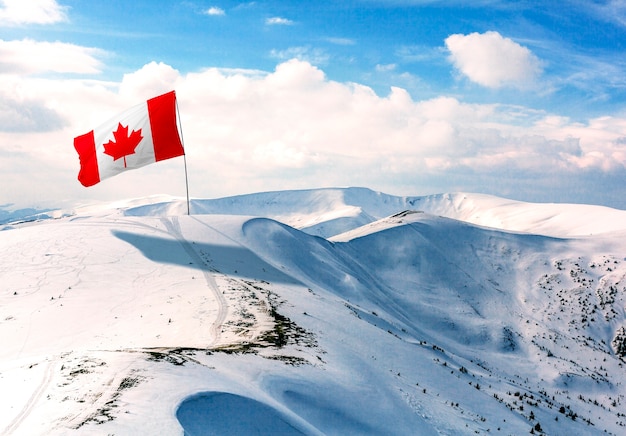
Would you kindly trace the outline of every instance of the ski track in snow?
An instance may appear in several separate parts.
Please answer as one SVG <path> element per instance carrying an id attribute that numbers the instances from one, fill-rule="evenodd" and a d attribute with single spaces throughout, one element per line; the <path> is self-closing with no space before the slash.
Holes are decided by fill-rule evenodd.
<path id="1" fill-rule="evenodd" d="M 170 234 L 175 237 L 192 260 L 195 263 L 200 267 L 208 287 L 214 296 L 218 304 L 218 312 L 216 318 L 211 327 L 211 339 L 207 346 L 207 348 L 219 342 L 221 329 L 222 325 L 226 318 L 228 311 L 228 304 L 219 287 L 213 275 L 216 271 L 211 270 L 195 250 L 192 245 L 184 236 L 181 229 L 178 217 L 175 216 L 170 218 L 162 218 L 162 222 Z"/>
<path id="2" fill-rule="evenodd" d="M 42 380 L 37 387 L 23 408 L 4 430 L 1 434 L 10 434 L 14 432 L 29 415 L 44 393 L 48 388 L 52 380 L 58 357 L 55 356 L 48 361 Z"/>

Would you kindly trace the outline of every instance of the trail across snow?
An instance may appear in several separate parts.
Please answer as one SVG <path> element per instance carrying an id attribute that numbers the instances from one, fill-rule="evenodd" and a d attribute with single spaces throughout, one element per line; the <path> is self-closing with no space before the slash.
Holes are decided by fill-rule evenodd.
<path id="1" fill-rule="evenodd" d="M 57 365 L 58 361 L 56 356 L 52 356 L 45 364 L 44 373 L 40 383 L 39 383 L 30 397 L 22 409 L 0 434 L 12 434 L 29 415 L 32 410 L 39 402 L 51 383 L 56 365 Z"/>
<path id="2" fill-rule="evenodd" d="M 220 272 L 218 271 L 209 269 L 205 262 L 194 249 L 193 245 L 188 241 L 184 237 L 180 226 L 178 217 L 174 216 L 175 217 L 163 218 L 161 220 L 169 232 L 181 245 L 191 260 L 191 261 L 200 266 L 203 276 L 208 288 L 211 292 L 217 303 L 218 308 L 216 317 L 210 328 L 210 339 L 205 346 L 209 348 L 219 342 L 221 329 L 227 315 L 228 309 L 228 304 L 213 275 Z"/>

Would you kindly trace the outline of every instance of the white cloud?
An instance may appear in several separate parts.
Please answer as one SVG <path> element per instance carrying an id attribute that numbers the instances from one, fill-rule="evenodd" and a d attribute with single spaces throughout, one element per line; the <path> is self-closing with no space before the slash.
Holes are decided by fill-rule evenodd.
<path id="1" fill-rule="evenodd" d="M 454 34 L 445 39 L 445 43 L 450 53 L 450 58 L 454 66 L 464 75 L 472 81 L 486 87 L 493 88 L 498 88 L 506 86 L 522 88 L 534 83 L 542 71 L 541 62 L 529 49 L 518 44 L 508 38 L 504 38 L 497 32 L 490 31 L 483 34 L 473 33 L 468 35 Z"/>
<path id="2" fill-rule="evenodd" d="M 306 147 L 293 147 L 287 144 L 283 141 L 274 140 L 268 143 L 259 145 L 253 149 L 252 155 L 252 159 L 257 162 L 262 166 L 266 168 L 286 168 L 297 169 L 305 167 L 313 162 L 317 161 L 317 156 L 313 153 L 309 152 Z"/>
<path id="3" fill-rule="evenodd" d="M 322 179 L 345 185 L 354 174 L 349 167 L 363 173 L 371 166 L 380 168 L 392 159 L 413 162 L 405 167 L 395 165 L 396 174 L 378 174 L 379 177 L 401 177 L 408 172 L 471 168 L 482 171 L 508 171 L 513 168 L 535 174 L 552 171 L 556 168 L 573 172 L 591 165 L 600 170 L 608 165 L 626 168 L 626 159 L 619 159 L 617 139 L 626 136 L 626 126 L 612 120 L 613 132 L 595 119 L 585 126 L 565 121 L 551 127 L 546 123 L 538 122 L 530 127 L 519 126 L 528 123 L 520 109 L 490 105 L 465 104 L 454 98 L 444 97 L 415 102 L 406 91 L 395 87 L 388 97 L 380 97 L 367 87 L 355 84 L 344 84 L 328 80 L 321 70 L 301 61 L 292 60 L 278 65 L 273 73 L 263 76 L 226 73 L 213 69 L 175 79 L 181 102 L 189 111 L 184 122 L 193 143 L 210 144 L 205 159 L 218 163 L 220 154 L 224 158 L 221 163 L 231 167 L 232 174 L 240 174 L 244 179 L 260 172 L 287 167 L 321 171 Z M 337 162 L 345 160 L 346 167 L 335 171 L 325 171 L 319 167 L 320 162 Z M 442 166 L 435 166 L 425 159 L 438 159 Z"/>
<path id="4" fill-rule="evenodd" d="M 267 18 L 265 22 L 266 22 L 267 25 L 293 25 L 294 23 L 293 21 L 285 18 L 279 17 L 270 17 L 272 18 Z"/>
<path id="5" fill-rule="evenodd" d="M 50 24 L 63 21 L 67 21 L 66 10 L 68 8 L 59 5 L 55 0 L 0 0 L 0 24 L 9 25 L 36 24 Z"/>
<path id="6" fill-rule="evenodd" d="M 223 16 L 225 15 L 225 11 L 221 8 L 217 7 L 214 6 L 209 8 L 204 11 L 204 14 L 212 16 Z"/>
<path id="7" fill-rule="evenodd" d="M 175 88 L 176 84 L 180 77 L 179 72 L 170 66 L 161 62 L 158 63 L 153 61 L 145 65 L 136 72 L 125 74 L 119 87 L 119 94 L 130 100 L 134 99 L 140 101 L 151 96 L 158 95 L 168 92 Z"/>
<path id="8" fill-rule="evenodd" d="M 104 55 L 103 50 L 80 46 L 74 44 L 58 42 L 41 42 L 28 39 L 9 41 L 0 40 L 0 74 L 35 74 L 47 72 L 92 74 L 100 72 L 101 64 L 97 57 Z"/>
<path id="9" fill-rule="evenodd" d="M 171 89 L 177 90 L 187 156 L 191 196 L 211 197 L 279 189 L 311 188 L 325 186 L 364 186 L 400 195 L 415 195 L 456 190 L 486 192 L 522 198 L 548 201 L 547 192 L 561 191 L 577 198 L 599 199 L 623 191 L 626 172 L 626 117 L 600 117 L 581 124 L 555 114 L 544 114 L 518 107 L 464 103 L 455 98 L 445 96 L 417 102 L 402 88 L 394 88 L 383 98 L 364 85 L 329 81 L 323 71 L 306 62 L 293 59 L 278 65 L 273 72 L 209 69 L 184 75 L 167 64 L 152 62 L 125 76 L 120 83 L 16 77 L 0 81 L 0 123 L 21 122 L 19 131 L 0 128 L 0 154 L 11 161 L 1 165 L 20 168 L 20 172 L 11 173 L 11 185 L 0 184 L 0 199 L 18 204 L 41 197 L 115 199 L 162 193 L 185 195 L 182 161 L 173 159 L 113 178 L 87 190 L 77 183 L 78 160 L 72 146 L 72 138 L 91 129 L 127 107 Z M 565 181 L 581 184 L 574 193 L 562 187 Z M 21 118 L 33 105 L 43 109 L 27 118 Z M 8 112 L 17 101 L 25 110 L 15 114 Z M 45 171 L 45 177 L 32 173 L 30 161 L 36 171 Z M 49 126 L 44 133 L 35 123 Z M 613 183 L 612 189 L 602 189 L 605 183 Z"/>

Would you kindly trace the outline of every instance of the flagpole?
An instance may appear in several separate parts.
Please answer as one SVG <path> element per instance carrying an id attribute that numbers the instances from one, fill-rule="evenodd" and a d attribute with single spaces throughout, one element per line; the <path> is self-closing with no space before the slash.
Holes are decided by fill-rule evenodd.
<path id="1" fill-rule="evenodd" d="M 186 191 L 187 211 L 187 215 L 190 215 L 190 206 L 189 191 L 188 176 L 186 158 L 186 151 L 183 155 L 184 164 Z M 185 147 L 184 143 L 182 127 L 178 105 L 177 99 L 175 99 L 177 116 L 179 125 L 180 131 L 181 142 L 183 146 L 183 151 L 185 151 Z"/>

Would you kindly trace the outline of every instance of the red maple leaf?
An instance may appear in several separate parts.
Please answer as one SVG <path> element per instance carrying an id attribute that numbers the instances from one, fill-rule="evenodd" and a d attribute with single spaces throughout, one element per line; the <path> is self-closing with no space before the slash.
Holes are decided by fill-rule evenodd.
<path id="1" fill-rule="evenodd" d="M 137 146 L 143 138 L 141 134 L 141 129 L 134 131 L 128 136 L 128 126 L 124 126 L 120 123 L 118 123 L 118 127 L 113 133 L 115 141 L 108 140 L 110 141 L 104 145 L 104 153 L 113 157 L 114 161 L 120 158 L 124 158 L 124 166 L 126 169 L 126 155 L 134 154 Z"/>

